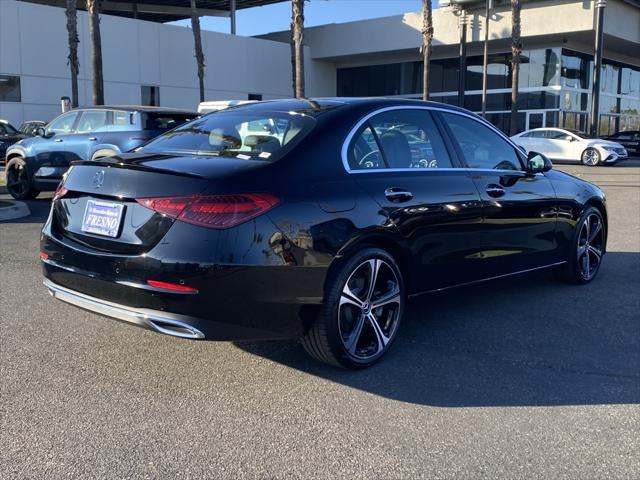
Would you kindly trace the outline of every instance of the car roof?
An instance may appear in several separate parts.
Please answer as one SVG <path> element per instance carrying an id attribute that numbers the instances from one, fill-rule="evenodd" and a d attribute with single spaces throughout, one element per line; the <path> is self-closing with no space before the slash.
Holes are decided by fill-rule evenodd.
<path id="1" fill-rule="evenodd" d="M 193 115 L 199 115 L 196 111 L 174 108 L 149 106 L 129 105 L 103 105 L 101 106 L 85 106 L 74 109 L 75 110 L 91 110 L 95 109 L 106 110 L 116 110 L 131 111 L 147 113 L 169 113 Z"/>
<path id="2" fill-rule="evenodd" d="M 412 99 L 380 97 L 323 97 L 319 98 L 309 98 L 299 99 L 291 98 L 261 101 L 231 106 L 221 111 L 235 111 L 233 110 L 252 112 L 275 111 L 283 111 L 281 112 L 293 111 L 310 115 L 318 115 L 328 110 L 333 110 L 338 108 L 357 107 L 369 107 L 372 109 L 396 106 L 418 106 L 423 107 L 427 106 L 454 111 L 463 111 L 468 114 L 469 111 L 453 106 L 437 102 Z"/>

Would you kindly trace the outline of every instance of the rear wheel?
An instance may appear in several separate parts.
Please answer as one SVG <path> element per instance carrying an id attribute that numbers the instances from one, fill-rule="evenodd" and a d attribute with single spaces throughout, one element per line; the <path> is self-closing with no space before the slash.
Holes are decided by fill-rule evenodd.
<path id="1" fill-rule="evenodd" d="M 20 200 L 34 199 L 40 192 L 33 187 L 31 177 L 26 162 L 21 158 L 11 160 L 7 166 L 6 173 L 7 190 L 13 198 Z"/>
<path id="2" fill-rule="evenodd" d="M 341 265 L 328 282 L 324 301 L 319 315 L 310 329 L 301 341 L 305 349 L 314 358 L 328 364 L 349 368 L 363 368 L 371 365 L 380 359 L 389 349 L 396 335 L 403 311 L 405 300 L 405 292 L 401 272 L 394 259 L 385 251 L 375 248 L 367 248 L 357 253 Z"/>
<path id="3" fill-rule="evenodd" d="M 600 164 L 601 160 L 601 156 L 597 149 L 589 147 L 582 153 L 581 157 L 581 161 L 583 165 L 590 166 L 596 166 Z"/>
<path id="4" fill-rule="evenodd" d="M 574 235 L 573 244 L 570 251 L 570 255 L 566 264 L 559 272 L 562 279 L 571 283 L 578 284 L 585 284 L 594 279 L 599 270 L 604 252 L 606 235 L 604 221 L 600 211 L 594 207 L 588 207 L 582 214 Z"/>

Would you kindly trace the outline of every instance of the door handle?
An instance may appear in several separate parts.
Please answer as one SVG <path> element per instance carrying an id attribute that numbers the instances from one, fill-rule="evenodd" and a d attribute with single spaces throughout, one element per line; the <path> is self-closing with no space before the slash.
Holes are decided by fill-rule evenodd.
<path id="1" fill-rule="evenodd" d="M 91 141 L 97 141 L 97 137 L 89 137 L 88 140 Z"/>
<path id="2" fill-rule="evenodd" d="M 486 192 L 490 197 L 497 198 L 501 197 L 505 195 L 505 191 L 504 188 L 496 184 L 489 184 L 486 188 Z"/>
<path id="3" fill-rule="evenodd" d="M 408 201 L 413 198 L 413 194 L 405 189 L 393 187 L 391 188 L 387 188 L 384 193 L 388 200 L 394 203 L 399 203 Z"/>
<path id="4" fill-rule="evenodd" d="M 58 142 L 63 142 L 63 140 L 61 139 L 56 139 L 53 141 Z"/>

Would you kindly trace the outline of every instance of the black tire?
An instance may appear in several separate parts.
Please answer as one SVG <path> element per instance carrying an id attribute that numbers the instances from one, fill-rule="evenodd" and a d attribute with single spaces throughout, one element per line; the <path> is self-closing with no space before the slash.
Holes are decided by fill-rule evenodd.
<path id="1" fill-rule="evenodd" d="M 393 257 L 383 250 L 376 248 L 364 248 L 346 259 L 331 273 L 327 281 L 324 299 L 319 315 L 302 340 L 303 347 L 316 360 L 335 366 L 354 369 L 367 367 L 375 363 L 388 351 L 396 336 L 402 318 L 406 296 L 401 271 Z M 374 289 L 369 288 L 367 282 L 371 277 L 375 278 Z M 372 271 L 377 271 L 377 275 L 371 275 Z M 359 305 L 349 300 L 354 299 Z"/>
<path id="2" fill-rule="evenodd" d="M 6 177 L 7 189 L 11 196 L 18 200 L 26 200 L 33 199 L 39 195 L 40 191 L 35 189 L 33 186 L 33 180 L 27 164 L 25 160 L 21 158 L 15 158 L 10 160 L 6 169 Z"/>
<path id="3" fill-rule="evenodd" d="M 568 262 L 556 271 L 560 279 L 569 283 L 580 285 L 589 283 L 595 278 L 600 268 L 605 251 L 606 243 L 606 226 L 601 213 L 596 207 L 588 207 L 582 213 L 575 229 L 567 261 Z M 584 244 L 586 228 L 589 228 L 591 240 Z M 596 218 L 599 225 L 599 231 L 594 225 Z M 588 257 L 588 264 L 584 257 L 585 253 Z M 590 271 L 587 276 L 585 267 Z M 586 225 L 589 220 L 589 226 Z"/>
<path id="4" fill-rule="evenodd" d="M 597 166 L 602 163 L 602 159 L 600 154 L 597 149 L 592 147 L 588 147 L 590 148 L 585 149 L 581 155 L 581 163 L 586 166 Z"/>

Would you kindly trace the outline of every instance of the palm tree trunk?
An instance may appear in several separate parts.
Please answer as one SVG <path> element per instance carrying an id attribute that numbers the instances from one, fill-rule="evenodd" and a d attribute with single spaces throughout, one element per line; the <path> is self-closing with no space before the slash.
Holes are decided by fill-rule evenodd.
<path id="1" fill-rule="evenodd" d="M 77 0 L 67 0 L 66 5 L 67 27 L 68 35 L 69 53 L 68 58 L 71 76 L 71 88 L 72 92 L 71 99 L 73 109 L 79 106 L 78 94 L 78 76 L 79 72 L 78 49 L 79 38 L 77 31 Z"/>
<path id="2" fill-rule="evenodd" d="M 304 0 L 292 0 L 292 19 L 291 23 L 292 43 L 292 60 L 293 82 L 293 93 L 296 98 L 305 98 L 304 66 L 303 47 L 302 48 L 304 25 Z"/>
<path id="3" fill-rule="evenodd" d="M 518 109 L 517 103 L 518 101 L 519 73 L 520 57 L 522 49 L 521 28 L 521 7 L 520 0 L 511 0 L 512 20 L 512 42 L 511 46 L 512 54 L 511 62 L 512 72 L 511 112 L 510 125 L 510 135 L 516 135 L 518 128 L 518 121 L 517 117 Z"/>
<path id="4" fill-rule="evenodd" d="M 197 63 L 197 71 L 199 82 L 200 101 L 204 103 L 205 99 L 204 79 L 205 71 L 205 60 L 202 46 L 200 22 L 197 10 L 196 0 L 190 0 L 191 10 L 191 23 L 194 37 L 195 49 L 195 55 Z"/>
<path id="5" fill-rule="evenodd" d="M 423 0 L 423 5 L 422 14 L 423 18 L 422 35 L 422 44 L 421 51 L 423 58 L 423 100 L 429 100 L 429 77 L 430 61 L 432 49 L 432 41 L 434 32 L 432 18 L 432 7 L 431 0 Z"/>
<path id="6" fill-rule="evenodd" d="M 101 0 L 87 0 L 86 5 L 89 18 L 89 32 L 91 40 L 91 54 L 93 97 L 93 105 L 104 105 L 104 88 L 101 45 L 100 22 L 99 16 Z"/>

